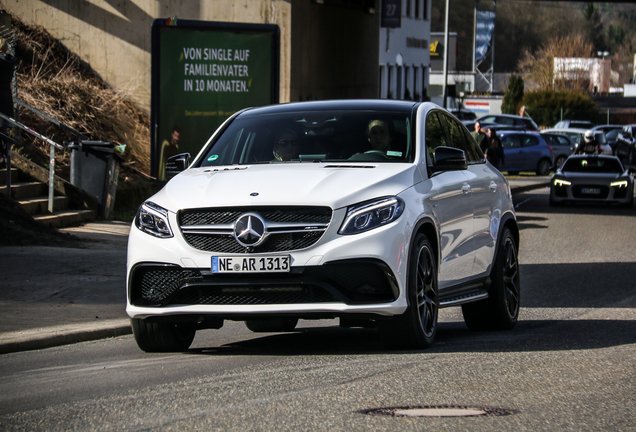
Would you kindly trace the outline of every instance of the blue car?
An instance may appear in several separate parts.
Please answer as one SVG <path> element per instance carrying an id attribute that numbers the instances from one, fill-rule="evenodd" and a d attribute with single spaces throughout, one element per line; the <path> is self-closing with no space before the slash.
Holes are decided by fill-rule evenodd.
<path id="1" fill-rule="evenodd" d="M 552 150 L 547 144 L 543 137 L 539 133 L 526 131 L 499 131 L 498 135 L 501 141 L 504 151 L 505 163 L 500 169 L 507 172 L 511 175 L 517 174 L 521 171 L 532 171 L 541 176 L 545 176 L 549 174 L 554 165 L 554 156 Z"/>

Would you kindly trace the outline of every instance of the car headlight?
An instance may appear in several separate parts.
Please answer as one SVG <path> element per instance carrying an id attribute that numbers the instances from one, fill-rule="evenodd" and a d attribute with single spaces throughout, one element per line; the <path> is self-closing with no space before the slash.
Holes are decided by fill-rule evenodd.
<path id="1" fill-rule="evenodd" d="M 571 186 L 571 182 L 566 180 L 559 179 L 556 179 L 554 181 L 554 185 L 557 187 Z"/>
<path id="2" fill-rule="evenodd" d="M 173 236 L 168 219 L 168 210 L 165 209 L 150 201 L 146 201 L 139 209 L 135 218 L 135 224 L 138 229 L 148 234 L 162 238 L 171 238 Z"/>
<path id="3" fill-rule="evenodd" d="M 368 231 L 392 222 L 399 218 L 403 212 L 405 207 L 403 200 L 397 197 L 389 197 L 374 200 L 355 205 L 348 208 L 346 218 L 339 231 L 339 234 L 347 235 L 360 233 Z"/>
<path id="4" fill-rule="evenodd" d="M 613 187 L 621 188 L 625 187 L 626 188 L 628 184 L 627 180 L 623 180 L 619 181 L 615 181 L 610 183 L 610 186 Z"/>

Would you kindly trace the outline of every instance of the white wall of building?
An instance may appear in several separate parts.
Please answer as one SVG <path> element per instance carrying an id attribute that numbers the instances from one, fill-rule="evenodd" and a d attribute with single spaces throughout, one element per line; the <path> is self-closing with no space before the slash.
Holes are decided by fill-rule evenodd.
<path id="1" fill-rule="evenodd" d="M 430 70 L 430 57 L 429 53 L 430 37 L 432 0 L 402 0 L 402 26 L 398 28 L 380 28 L 379 57 L 379 71 L 380 91 L 379 98 L 421 100 L 424 94 L 427 94 Z"/>

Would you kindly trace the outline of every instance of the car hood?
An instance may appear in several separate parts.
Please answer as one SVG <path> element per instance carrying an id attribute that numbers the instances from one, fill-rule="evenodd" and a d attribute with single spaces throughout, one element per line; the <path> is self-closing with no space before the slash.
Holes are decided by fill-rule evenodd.
<path id="1" fill-rule="evenodd" d="M 623 177 L 629 177 L 623 174 L 609 173 L 584 173 L 564 172 L 560 172 L 559 175 L 568 179 L 569 180 L 579 181 L 583 180 L 590 181 L 611 181 L 619 179 Z"/>
<path id="2" fill-rule="evenodd" d="M 195 168 L 186 170 L 168 182 L 164 188 L 149 200 L 175 213 L 179 209 L 224 206 L 289 205 L 313 205 L 328 206 L 335 209 L 378 197 L 396 195 L 421 180 L 418 168 L 414 164 L 390 163 L 377 164 L 315 163 L 287 163 L 281 164 Z"/>

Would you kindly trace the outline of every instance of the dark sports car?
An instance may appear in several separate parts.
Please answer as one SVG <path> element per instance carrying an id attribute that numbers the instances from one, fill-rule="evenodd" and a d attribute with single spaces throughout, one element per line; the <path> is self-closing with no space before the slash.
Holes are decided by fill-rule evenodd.
<path id="1" fill-rule="evenodd" d="M 616 203 L 629 208 L 633 205 L 634 181 L 631 170 L 626 170 L 618 158 L 614 156 L 600 155 L 575 155 L 569 157 L 560 169 L 551 178 L 550 205 L 556 205 L 567 202 L 595 202 Z"/>

